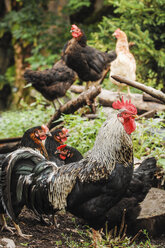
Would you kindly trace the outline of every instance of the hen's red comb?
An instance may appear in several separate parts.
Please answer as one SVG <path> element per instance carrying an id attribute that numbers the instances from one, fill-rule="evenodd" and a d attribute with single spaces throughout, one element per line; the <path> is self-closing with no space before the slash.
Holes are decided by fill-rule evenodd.
<path id="1" fill-rule="evenodd" d="M 66 134 L 70 131 L 68 129 L 64 128 L 62 128 L 62 132 L 65 134 Z"/>
<path id="2" fill-rule="evenodd" d="M 78 28 L 74 23 L 71 27 L 71 30 L 76 29 Z"/>
<path id="3" fill-rule="evenodd" d="M 44 124 L 40 127 L 46 132 L 50 131 L 49 130 L 49 128 L 45 125 Z"/>
<path id="4" fill-rule="evenodd" d="M 66 144 L 62 145 L 61 145 L 57 147 L 57 150 L 60 150 L 66 147 Z"/>
<path id="5" fill-rule="evenodd" d="M 124 103 L 123 95 L 121 101 L 119 100 L 115 102 L 113 102 L 112 107 L 115 109 L 126 109 L 130 111 L 135 114 L 137 114 L 137 110 L 135 106 L 131 103 L 131 100 L 128 101 L 127 99 Z"/>

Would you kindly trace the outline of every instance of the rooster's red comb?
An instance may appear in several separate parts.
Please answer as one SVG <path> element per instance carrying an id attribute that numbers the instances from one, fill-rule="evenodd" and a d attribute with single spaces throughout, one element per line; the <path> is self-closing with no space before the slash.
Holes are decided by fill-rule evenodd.
<path id="1" fill-rule="evenodd" d="M 57 147 L 57 150 L 60 150 L 66 147 L 66 144 L 62 145 L 61 145 Z"/>
<path id="2" fill-rule="evenodd" d="M 131 103 L 131 100 L 128 101 L 127 99 L 124 103 L 124 101 L 123 96 L 120 102 L 120 100 L 119 100 L 115 102 L 113 102 L 112 107 L 115 109 L 126 109 L 130 111 L 135 114 L 137 114 L 137 110 L 135 106 Z"/>

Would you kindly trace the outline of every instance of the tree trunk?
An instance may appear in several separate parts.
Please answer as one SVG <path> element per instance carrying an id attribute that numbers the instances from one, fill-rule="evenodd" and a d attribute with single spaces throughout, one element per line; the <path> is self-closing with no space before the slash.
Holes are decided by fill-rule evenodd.
<path id="1" fill-rule="evenodd" d="M 14 55 L 16 71 L 15 84 L 16 89 L 17 87 L 17 91 L 15 95 L 14 96 L 14 101 L 13 99 L 14 104 L 18 105 L 23 95 L 24 82 L 23 79 L 24 70 L 23 63 L 23 53 L 21 45 L 20 46 L 19 41 L 17 41 L 14 45 L 14 50 L 15 54 Z"/>

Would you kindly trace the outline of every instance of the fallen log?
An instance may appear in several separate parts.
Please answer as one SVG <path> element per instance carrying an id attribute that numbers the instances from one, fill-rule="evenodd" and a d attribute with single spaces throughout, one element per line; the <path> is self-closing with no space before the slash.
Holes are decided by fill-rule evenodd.
<path id="1" fill-rule="evenodd" d="M 86 105 L 87 100 L 92 101 L 101 91 L 101 86 L 92 86 L 91 88 L 86 91 L 82 92 L 77 98 L 69 101 L 65 104 L 59 108 L 59 109 L 53 116 L 47 124 L 48 128 L 51 129 L 55 126 L 58 124 L 56 123 L 52 123 L 57 120 L 58 120 L 62 113 L 63 114 L 69 114 L 73 113 L 81 107 L 84 107 L 82 106 Z"/>
<path id="2" fill-rule="evenodd" d="M 125 83 L 126 84 L 134 87 L 141 90 L 158 99 L 164 103 L 165 103 L 165 94 L 159 90 L 153 89 L 155 88 L 150 87 L 138 82 L 130 80 L 126 78 L 116 75 L 112 75 L 111 77 L 117 81 L 121 83 Z"/>
<path id="3" fill-rule="evenodd" d="M 143 100 L 145 101 L 156 102 L 162 104 L 163 104 L 163 102 L 156 98 L 151 96 L 148 94 L 144 92 L 143 95 Z"/>
<path id="4" fill-rule="evenodd" d="M 143 113 L 155 110 L 156 111 L 165 111 L 165 106 L 164 104 L 160 104 L 155 102 L 147 102 L 143 101 L 143 97 L 142 94 L 131 94 L 131 102 L 134 104 L 138 111 L 138 114 L 143 114 Z M 116 92 L 112 92 L 108 90 L 102 89 L 101 93 L 98 97 L 99 103 L 104 106 L 111 107 L 113 102 L 119 99 L 119 94 Z M 128 95 L 124 93 L 120 93 L 120 95 L 124 97 L 125 100 L 129 100 L 129 99 Z"/>

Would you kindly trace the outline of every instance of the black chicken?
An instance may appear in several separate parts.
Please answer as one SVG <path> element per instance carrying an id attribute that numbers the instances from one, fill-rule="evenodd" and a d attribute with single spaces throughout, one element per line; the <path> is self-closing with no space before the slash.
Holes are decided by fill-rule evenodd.
<path id="1" fill-rule="evenodd" d="M 47 137 L 47 136 L 51 136 L 51 134 L 47 126 L 45 125 L 41 125 L 43 126 L 36 126 L 31 128 L 26 131 L 25 132 L 21 140 L 20 146 L 23 147 L 30 147 L 34 149 L 38 149 L 42 155 L 44 155 L 48 160 L 49 158 L 47 151 L 45 147 L 45 141 Z"/>
<path id="2" fill-rule="evenodd" d="M 118 203 L 107 212 L 106 216 L 106 220 L 108 224 L 109 229 L 110 229 L 117 225 L 120 226 L 121 221 L 124 209 L 126 210 L 125 220 L 130 231 L 132 228 L 132 224 L 136 219 L 138 216 L 140 212 L 140 207 L 139 203 L 143 201 L 152 186 L 153 188 L 154 186 L 157 181 L 155 174 L 158 169 L 156 165 L 156 159 L 152 157 L 153 158 L 148 158 L 144 160 L 138 168 L 134 170 L 133 176 L 130 183 L 129 187 L 128 187 L 126 192 Z M 99 227 L 98 224 L 100 224 L 96 222 L 96 226 Z"/>
<path id="3" fill-rule="evenodd" d="M 78 161 L 80 161 L 83 157 L 81 153 L 75 148 L 70 146 L 68 146 L 65 144 L 63 145 L 62 145 L 58 147 L 57 148 L 55 154 L 58 158 L 58 159 L 63 161 L 66 164 L 72 163 Z"/>
<path id="4" fill-rule="evenodd" d="M 60 128 L 62 129 L 57 129 L 51 132 L 51 136 L 48 136 L 45 142 L 45 147 L 47 151 L 49 158 L 50 161 L 54 161 L 57 165 L 58 166 L 60 166 L 64 164 L 64 162 L 60 159 L 58 158 L 60 157 L 55 154 L 56 150 L 57 152 L 57 147 L 64 144 L 67 140 L 69 130 L 65 128 Z"/>
<path id="5" fill-rule="evenodd" d="M 65 209 L 77 216 L 82 218 L 92 225 L 96 223 L 96 219 L 100 226 L 105 224 L 107 212 L 116 204 L 121 200 L 127 189 L 131 180 L 133 171 L 133 147 L 130 135 L 136 128 L 134 119 L 137 111 L 134 105 L 129 102 L 124 102 L 122 99 L 122 102 L 117 102 L 112 106 L 121 109 L 118 114 L 114 113 L 103 125 L 100 130 L 97 137 L 93 148 L 86 157 L 77 162 L 58 167 L 52 162 L 48 161 L 41 155 L 36 152 L 26 148 L 18 150 L 7 157 L 3 163 L 1 180 L 2 184 L 2 200 L 6 211 L 13 221 L 17 223 L 17 218 L 24 204 L 36 213 L 40 214 L 51 214 L 63 209 Z M 18 231 L 18 226 L 16 225 Z"/>
<path id="6" fill-rule="evenodd" d="M 20 147 L 30 147 L 34 149 L 36 149 L 47 158 L 48 158 L 48 154 L 45 148 L 44 143 L 45 140 L 47 136 L 51 135 L 47 126 L 43 125 L 41 126 L 36 126 L 27 130 L 24 134 L 21 140 Z M 2 228 L 1 230 L 5 229 L 11 231 L 12 233 L 12 229 L 7 225 L 4 214 L 6 213 L 6 212 L 3 207 L 1 200 L 0 203 L 0 216 L 2 224 Z M 4 160 L 10 153 L 6 153 L 4 154 L 0 154 L 0 176 L 1 174 L 1 167 Z M 44 222 L 45 222 L 43 218 L 41 217 L 41 221 Z M 1 191 L 0 193 L 0 199 L 1 197 Z"/>
<path id="7" fill-rule="evenodd" d="M 69 41 L 67 43 L 64 47 L 62 55 L 64 60 L 65 60 L 67 66 L 74 70 L 78 74 L 79 78 L 83 81 L 89 82 L 90 81 L 95 82 L 101 79 L 112 61 L 116 59 L 116 55 L 115 51 L 111 51 L 110 53 L 102 52 L 94 48 L 87 45 L 87 39 L 83 31 L 76 26 L 77 25 L 72 25 L 71 29 L 72 35 L 73 38 Z"/>
<path id="8" fill-rule="evenodd" d="M 74 82 L 76 80 L 77 76 L 75 72 L 67 66 L 63 60 L 61 58 L 51 69 L 47 69 L 42 71 L 38 71 L 26 70 L 24 74 L 25 79 L 28 83 L 32 83 L 32 86 L 44 96 L 47 100 L 52 101 L 59 98 L 65 96 L 66 92 Z M 56 108 L 55 104 L 53 101 L 55 108 Z"/>

